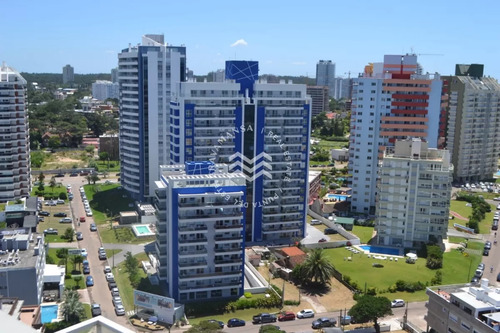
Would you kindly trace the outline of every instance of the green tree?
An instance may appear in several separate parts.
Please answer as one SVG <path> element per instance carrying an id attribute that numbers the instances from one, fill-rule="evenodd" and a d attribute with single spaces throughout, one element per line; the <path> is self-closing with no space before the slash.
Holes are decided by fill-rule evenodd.
<path id="1" fill-rule="evenodd" d="M 376 333 L 380 333 L 380 326 L 377 319 L 384 317 L 388 315 L 392 315 L 391 301 L 386 297 L 366 295 L 359 298 L 356 304 L 349 310 L 348 314 L 353 317 L 356 318 L 357 322 L 366 322 L 371 321 L 373 322 Z"/>
<path id="2" fill-rule="evenodd" d="M 187 330 L 186 333 L 215 333 L 224 332 L 220 328 L 218 323 L 206 321 L 201 321 L 200 323 L 192 325 L 192 327 Z"/>
<path id="3" fill-rule="evenodd" d="M 97 155 L 99 155 L 99 160 L 102 161 L 108 161 L 109 164 L 109 153 L 107 152 L 101 152 Z M 109 168 L 109 165 L 108 166 Z"/>
<path id="4" fill-rule="evenodd" d="M 34 168 L 40 168 L 42 165 L 44 161 L 45 157 L 43 152 L 37 151 L 35 151 L 31 153 L 31 166 Z"/>
<path id="5" fill-rule="evenodd" d="M 303 274 L 306 279 L 322 286 L 330 285 L 332 277 L 335 271 L 334 267 L 327 257 L 325 252 L 320 248 L 311 251 L 302 265 L 304 270 Z"/>
<path id="6" fill-rule="evenodd" d="M 41 183 L 43 183 L 43 182 L 45 178 L 45 174 L 44 176 L 43 172 L 40 172 L 40 173 L 38 177 L 38 181 Z"/>
<path id="7" fill-rule="evenodd" d="M 61 139 L 57 136 L 53 136 L 49 138 L 48 142 L 48 146 L 53 149 L 58 148 L 61 146 Z"/>
<path id="8" fill-rule="evenodd" d="M 49 184 L 50 187 L 53 194 L 54 189 L 57 185 L 57 182 L 54 176 L 52 176 L 50 181 Z"/>
<path id="9" fill-rule="evenodd" d="M 64 233 L 63 238 L 69 241 L 69 242 L 73 242 L 74 235 L 75 233 L 73 228 L 70 227 L 66 229 Z"/>
<path id="10" fill-rule="evenodd" d="M 313 117 L 312 118 L 311 123 L 311 127 L 313 130 L 316 129 L 321 128 L 327 120 L 326 113 L 327 112 L 321 112 L 321 113 Z"/>
<path id="11" fill-rule="evenodd" d="M 84 259 L 83 256 L 79 255 L 74 255 L 76 256 L 72 256 L 71 259 L 72 262 L 75 270 L 81 270 L 79 269 L 82 267 L 80 267 Z M 77 268 L 78 266 L 78 269 Z"/>
<path id="12" fill-rule="evenodd" d="M 442 268 L 443 260 L 443 253 L 440 247 L 436 245 L 427 245 L 427 257 L 426 266 L 430 269 L 437 269 Z"/>
<path id="13" fill-rule="evenodd" d="M 72 323 L 77 323 L 81 321 L 81 320 L 85 318 L 85 310 L 82 303 L 79 301 L 80 295 L 76 290 L 70 290 L 66 289 L 64 293 L 64 298 L 63 296 L 64 302 L 61 304 L 62 308 L 62 313 L 65 321 Z"/>
<path id="14" fill-rule="evenodd" d="M 85 151 L 93 156 L 95 150 L 95 146 L 91 145 L 87 145 L 85 148 Z"/>
<path id="15" fill-rule="evenodd" d="M 138 271 L 139 267 L 138 269 L 139 262 L 138 261 L 129 250 L 125 255 L 125 266 L 128 273 L 130 274 Z"/>
<path id="16" fill-rule="evenodd" d="M 100 180 L 100 179 L 97 173 L 92 173 L 90 176 L 90 178 L 93 184 L 94 184 L 98 181 Z"/>

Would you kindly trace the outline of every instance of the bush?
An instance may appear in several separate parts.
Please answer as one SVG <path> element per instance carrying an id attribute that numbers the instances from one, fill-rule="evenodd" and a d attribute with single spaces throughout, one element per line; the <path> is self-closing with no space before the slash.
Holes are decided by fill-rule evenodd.
<path id="1" fill-rule="evenodd" d="M 60 198 L 58 199 L 65 200 L 67 199 L 67 193 L 65 192 L 61 192 L 58 197 Z"/>
<path id="2" fill-rule="evenodd" d="M 377 292 L 376 293 L 376 288 L 374 287 L 368 287 L 366 293 L 367 295 L 376 296 Z"/>
<path id="3" fill-rule="evenodd" d="M 252 298 L 253 294 L 252 296 L 252 293 L 248 292 L 245 292 L 244 295 L 244 297 L 248 299 L 251 298 Z"/>
<path id="4" fill-rule="evenodd" d="M 296 306 L 300 305 L 300 301 L 289 300 L 285 300 L 284 303 L 284 305 L 295 306 Z"/>

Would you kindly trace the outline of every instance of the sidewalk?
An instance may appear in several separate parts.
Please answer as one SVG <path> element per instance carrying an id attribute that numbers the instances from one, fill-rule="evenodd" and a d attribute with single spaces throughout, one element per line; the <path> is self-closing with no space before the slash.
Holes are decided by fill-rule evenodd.
<path id="1" fill-rule="evenodd" d="M 79 246 L 77 241 L 71 243 L 69 242 L 61 242 L 63 243 L 56 242 L 52 242 L 48 243 L 48 247 L 51 248 L 78 248 Z"/>

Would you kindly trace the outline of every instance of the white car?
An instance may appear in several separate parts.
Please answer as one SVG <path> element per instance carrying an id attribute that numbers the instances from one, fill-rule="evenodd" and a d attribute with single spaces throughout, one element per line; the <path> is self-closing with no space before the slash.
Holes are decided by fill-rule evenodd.
<path id="1" fill-rule="evenodd" d="M 304 309 L 297 313 L 297 318 L 301 319 L 306 318 L 313 318 L 315 313 L 314 312 L 312 309 Z"/>
<path id="2" fill-rule="evenodd" d="M 496 197 L 492 199 L 495 201 L 500 201 L 500 197 Z"/>
<path id="3" fill-rule="evenodd" d="M 500 204 L 498 205 L 497 205 L 496 209 L 499 210 L 500 210 Z"/>
<path id="4" fill-rule="evenodd" d="M 123 306 L 123 305 L 120 304 L 115 307 L 115 311 L 116 315 L 121 316 L 121 315 L 125 315 L 125 310 Z"/>
<path id="5" fill-rule="evenodd" d="M 112 271 L 110 266 L 105 266 L 104 269 L 104 273 L 111 273 Z"/>
<path id="6" fill-rule="evenodd" d="M 90 217 L 94 215 L 93 214 L 91 210 L 87 210 L 86 212 L 86 216 Z"/>
<path id="7" fill-rule="evenodd" d="M 85 259 L 88 255 L 87 250 L 84 248 L 82 248 L 81 251 L 81 257 L 82 255 Z"/>
<path id="8" fill-rule="evenodd" d="M 107 282 L 111 282 L 114 281 L 114 277 L 113 273 L 106 273 L 106 278 Z"/>
<path id="9" fill-rule="evenodd" d="M 405 305 L 405 304 L 404 300 L 400 299 L 396 299 L 391 302 L 391 306 L 392 308 L 399 307 L 404 307 Z"/>

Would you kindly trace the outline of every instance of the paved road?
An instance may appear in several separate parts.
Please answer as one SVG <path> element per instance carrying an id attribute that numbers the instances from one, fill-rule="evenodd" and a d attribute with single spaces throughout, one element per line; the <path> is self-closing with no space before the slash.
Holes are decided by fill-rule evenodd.
<path id="1" fill-rule="evenodd" d="M 301 319 L 297 319 L 293 321 L 279 322 L 273 323 L 289 333 L 312 333 L 317 331 L 311 328 L 311 324 L 313 320 L 322 317 L 338 318 L 341 314 L 338 312 L 329 312 L 318 314 L 316 314 L 315 318 Z M 424 319 L 424 315 L 428 312 L 425 306 L 425 302 L 408 303 L 408 320 L 420 328 L 425 331 L 427 325 Z M 391 330 L 397 330 L 401 328 L 400 323 L 407 308 L 393 308 L 393 315 L 383 318 L 378 322 L 391 325 Z M 254 325 L 249 321 L 245 327 L 225 328 L 223 332 L 236 332 L 243 333 L 258 332 L 261 325 Z"/>
<path id="2" fill-rule="evenodd" d="M 104 266 L 109 265 L 107 261 L 101 261 L 98 257 L 98 248 L 102 246 L 102 242 L 97 232 L 90 232 L 90 223 L 94 222 L 93 217 L 85 217 L 87 221 L 75 226 L 75 230 L 83 233 L 83 240 L 78 242 L 80 248 L 86 248 L 88 253 L 88 258 L 90 266 L 90 274 L 94 279 L 94 286 L 88 288 L 91 302 L 100 304 L 102 309 L 103 316 L 129 328 L 131 326 L 125 316 L 116 316 L 113 305 L 111 301 L 111 295 L 103 271 Z M 71 210 L 73 215 L 73 219 L 77 218 L 81 216 L 85 216 L 85 212 L 79 191 L 79 187 L 87 183 L 83 177 L 65 177 L 62 181 L 64 185 L 71 184 L 74 197 L 71 203 Z"/>

